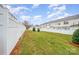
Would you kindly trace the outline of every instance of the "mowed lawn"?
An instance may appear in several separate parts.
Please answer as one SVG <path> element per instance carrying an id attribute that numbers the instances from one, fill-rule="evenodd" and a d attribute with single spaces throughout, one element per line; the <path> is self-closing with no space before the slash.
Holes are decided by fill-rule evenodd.
<path id="1" fill-rule="evenodd" d="M 45 32 L 37 32 L 29 31 L 25 31 L 25 32 L 22 37 L 20 41 L 20 51 L 21 53 L 19 54 L 24 55 L 68 55 L 75 54 L 79 54 L 79 47 L 74 46 L 71 44 L 70 43 L 72 39 L 72 36 L 70 35 L 61 34 L 57 33 Z"/>

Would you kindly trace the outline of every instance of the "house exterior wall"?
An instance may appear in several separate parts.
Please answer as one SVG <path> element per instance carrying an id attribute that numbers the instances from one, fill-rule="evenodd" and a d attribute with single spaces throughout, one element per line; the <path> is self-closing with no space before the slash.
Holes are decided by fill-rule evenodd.
<path id="1" fill-rule="evenodd" d="M 77 19 L 65 20 L 63 20 L 59 19 L 62 21 L 57 20 L 59 21 L 53 22 L 49 22 L 39 26 L 40 30 L 42 31 L 55 32 L 59 33 L 68 34 L 72 35 L 75 30 L 79 28 L 79 22 L 79 18 L 75 18 Z M 78 26 L 74 26 L 77 25 L 78 25 Z"/>
<path id="2" fill-rule="evenodd" d="M 5 54 L 10 54 L 12 50 L 15 46 L 16 44 L 19 40 L 19 39 L 25 30 L 25 26 L 18 22 L 14 16 L 10 13 L 8 9 L 0 7 L 0 54 L 3 55 L 1 54 L 7 55 Z M 1 15 L 1 13 L 2 13 L 2 14 Z"/>

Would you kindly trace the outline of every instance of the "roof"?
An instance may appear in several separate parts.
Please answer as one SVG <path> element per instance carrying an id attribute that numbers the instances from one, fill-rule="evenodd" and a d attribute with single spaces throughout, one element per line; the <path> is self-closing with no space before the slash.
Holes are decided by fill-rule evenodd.
<path id="1" fill-rule="evenodd" d="M 51 23 L 63 21 L 76 19 L 79 19 L 79 14 L 71 16 L 70 16 L 59 19 L 52 21 L 47 22 L 40 25 Z"/>

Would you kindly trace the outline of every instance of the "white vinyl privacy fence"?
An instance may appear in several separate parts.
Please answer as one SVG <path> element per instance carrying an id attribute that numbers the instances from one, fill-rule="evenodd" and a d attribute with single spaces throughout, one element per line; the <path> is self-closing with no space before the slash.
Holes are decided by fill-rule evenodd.
<path id="1" fill-rule="evenodd" d="M 22 35 L 25 30 L 25 27 L 21 24 L 17 22 L 10 20 L 9 19 L 7 24 L 4 24 L 4 21 L 3 24 L 0 24 L 0 50 L 0 54 L 10 54 L 12 50 L 15 46 L 17 42 Z M 2 22 L 0 19 L 0 23 Z"/>
<path id="2" fill-rule="evenodd" d="M 10 54 L 12 50 L 15 46 L 17 42 L 17 40 L 18 42 L 20 37 L 21 37 L 25 30 L 25 26 L 17 21 L 16 22 L 16 18 L 12 15 L 9 13 L 7 9 L 4 9 L 0 8 L 0 54 L 3 55 Z"/>
<path id="3" fill-rule="evenodd" d="M 72 35 L 75 30 L 78 29 L 79 29 L 79 27 L 71 27 L 67 29 L 59 29 L 47 28 L 40 28 L 41 31 L 52 32 L 65 34 Z"/>

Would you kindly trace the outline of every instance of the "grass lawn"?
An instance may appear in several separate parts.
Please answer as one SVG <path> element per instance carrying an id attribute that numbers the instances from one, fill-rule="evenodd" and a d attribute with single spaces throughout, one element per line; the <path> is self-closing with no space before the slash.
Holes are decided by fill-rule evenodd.
<path id="1" fill-rule="evenodd" d="M 25 31 L 25 32 L 22 37 L 20 41 L 20 43 L 21 47 L 20 45 L 21 49 L 20 48 L 21 52 L 20 54 L 23 55 L 68 55 L 75 54 L 79 54 L 79 47 L 74 46 L 71 44 L 68 43 L 71 42 L 72 38 L 72 36 L 70 35 L 61 34 L 57 33 L 45 32 L 37 32 L 29 31 Z"/>

